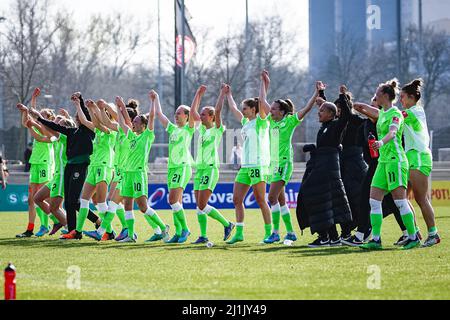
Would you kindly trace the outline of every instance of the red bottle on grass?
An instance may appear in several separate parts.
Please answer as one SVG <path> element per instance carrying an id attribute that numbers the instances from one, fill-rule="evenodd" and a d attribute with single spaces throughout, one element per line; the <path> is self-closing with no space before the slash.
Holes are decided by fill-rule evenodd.
<path id="1" fill-rule="evenodd" d="M 5 300 L 16 300 L 16 270 L 15 266 L 11 263 L 10 262 L 6 268 L 5 267 L 4 273 L 4 277 L 5 281 L 4 286 L 4 294 Z"/>

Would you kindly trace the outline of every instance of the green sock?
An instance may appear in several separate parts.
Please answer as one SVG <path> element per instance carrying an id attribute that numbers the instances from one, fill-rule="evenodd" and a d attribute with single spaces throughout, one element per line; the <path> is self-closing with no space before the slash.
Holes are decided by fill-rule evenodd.
<path id="1" fill-rule="evenodd" d="M 212 207 L 210 208 L 212 208 L 210 212 L 209 211 L 208 216 L 220 222 L 224 227 L 228 227 L 230 224 L 230 223 L 216 208 Z"/>
<path id="2" fill-rule="evenodd" d="M 236 226 L 236 232 L 235 237 L 237 238 L 241 238 L 242 240 L 244 236 L 243 232 L 244 230 L 244 226 L 243 223 L 237 223 Z"/>
<path id="3" fill-rule="evenodd" d="M 48 220 L 48 216 L 39 206 L 35 206 L 35 208 L 37 215 L 39 218 L 41 225 L 47 228 L 49 227 Z"/>
<path id="4" fill-rule="evenodd" d="M 82 232 L 83 230 L 84 224 L 88 215 L 89 209 L 90 208 L 80 208 L 79 213 L 77 219 L 76 231 L 78 232 Z M 102 220 L 103 222 L 103 217 Z M 101 214 L 100 215 L 101 217 Z"/>
<path id="5" fill-rule="evenodd" d="M 414 217 L 412 212 L 409 212 L 409 213 L 402 215 L 401 216 L 403 222 L 407 230 L 409 238 L 415 235 L 417 231 L 416 232 L 416 227 L 414 221 Z"/>
<path id="6" fill-rule="evenodd" d="M 144 217 L 147 222 L 151 227 L 152 229 L 156 229 L 158 226 L 152 219 L 150 216 L 146 215 L 144 215 Z"/>
<path id="7" fill-rule="evenodd" d="M 166 225 L 163 222 L 158 215 L 156 211 L 149 207 L 146 214 L 145 214 L 146 216 L 149 215 L 151 219 L 157 226 L 158 227 L 163 231 L 167 230 L 166 229 Z"/>
<path id="8" fill-rule="evenodd" d="M 280 219 L 281 213 L 278 211 L 274 212 L 272 212 L 273 229 L 275 231 L 279 231 L 280 227 Z"/>
<path id="9" fill-rule="evenodd" d="M 123 229 L 127 228 L 127 224 L 125 218 L 125 210 L 123 208 L 119 207 L 116 211 L 116 214 L 119 219 Z"/>
<path id="10" fill-rule="evenodd" d="M 292 224 L 290 211 L 288 206 L 286 205 L 282 207 L 281 208 L 281 212 L 282 218 L 284 222 L 286 229 L 288 233 L 293 233 L 294 231 Z"/>
<path id="11" fill-rule="evenodd" d="M 207 236 L 207 216 L 204 212 L 200 211 L 198 211 L 197 216 L 200 227 L 201 236 L 206 238 Z"/>
<path id="12" fill-rule="evenodd" d="M 265 231 L 265 235 L 264 237 L 265 239 L 269 237 L 271 235 L 272 229 L 272 224 L 265 224 L 264 227 Z"/>
<path id="13" fill-rule="evenodd" d="M 99 215 L 100 219 L 103 221 L 105 218 L 105 212 L 100 212 Z"/>
<path id="14" fill-rule="evenodd" d="M 134 219 L 130 219 L 126 220 L 127 225 L 128 229 L 128 237 L 131 239 L 135 238 L 134 237 L 134 231 L 135 219 L 133 218 Z"/>
<path id="15" fill-rule="evenodd" d="M 111 212 L 106 212 L 104 215 L 104 219 L 102 220 L 101 227 L 102 229 L 106 230 L 107 233 L 111 233 L 112 231 L 112 222 L 114 218 L 115 214 Z"/>
<path id="16" fill-rule="evenodd" d="M 182 231 L 182 227 L 181 224 L 178 219 L 177 215 L 174 213 L 173 212 L 173 217 L 175 228 L 176 232 L 175 230 L 177 236 L 181 236 Z"/>
<path id="17" fill-rule="evenodd" d="M 383 215 L 378 213 L 371 213 L 370 215 L 370 219 L 372 227 L 372 229 L 373 239 L 377 241 L 380 238 L 381 234 L 381 229 L 383 217 Z"/>
<path id="18" fill-rule="evenodd" d="M 182 230 L 187 231 L 189 231 L 189 229 L 187 225 L 184 209 L 183 209 L 175 213 L 175 214 L 177 217 L 180 224 L 181 224 Z"/>
<path id="19" fill-rule="evenodd" d="M 50 214 L 49 217 L 52 221 L 54 224 L 58 224 L 60 223 L 58 219 L 52 214 Z"/>
<path id="20" fill-rule="evenodd" d="M 428 232 L 430 236 L 436 235 L 438 232 L 437 227 L 435 226 L 430 228 L 429 228 Z"/>

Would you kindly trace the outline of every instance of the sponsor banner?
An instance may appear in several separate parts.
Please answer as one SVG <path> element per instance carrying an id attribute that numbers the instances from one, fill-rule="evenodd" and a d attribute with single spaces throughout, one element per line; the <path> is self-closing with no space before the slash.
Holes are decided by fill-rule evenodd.
<path id="1" fill-rule="evenodd" d="M 0 188 L 0 211 L 28 211 L 28 190 L 27 185 L 8 185 L 5 191 Z M 219 183 L 211 197 L 209 204 L 219 209 L 233 209 L 233 183 Z M 155 209 L 170 209 L 168 202 L 168 192 L 167 185 L 163 184 L 153 184 L 149 186 L 149 204 Z M 433 206 L 450 206 L 450 181 L 434 181 L 431 193 Z M 286 187 L 286 200 L 291 209 L 296 207 L 298 192 L 300 187 L 300 183 L 289 183 Z M 196 209 L 195 196 L 193 190 L 193 184 L 188 184 L 183 197 L 183 206 L 187 209 Z M 244 201 L 244 205 L 248 208 L 258 208 L 251 188 Z M 269 186 L 267 186 L 267 190 L 266 199 L 268 195 Z"/>
<path id="2" fill-rule="evenodd" d="M 234 209 L 233 200 L 233 183 L 218 183 L 210 199 L 209 204 L 219 209 Z M 167 185 L 159 184 L 149 185 L 149 198 L 148 202 L 151 207 L 155 209 L 170 209 L 168 202 L 168 192 Z M 300 183 L 291 183 L 286 186 L 286 201 L 291 208 L 295 208 L 297 201 L 298 191 L 300 187 Z M 193 184 L 188 184 L 183 195 L 183 207 L 186 209 L 195 209 L 196 207 L 195 194 L 193 190 Z M 244 200 L 244 204 L 246 208 L 258 208 L 252 189 L 251 188 Z M 268 196 L 269 186 L 267 186 L 266 200 Z"/>

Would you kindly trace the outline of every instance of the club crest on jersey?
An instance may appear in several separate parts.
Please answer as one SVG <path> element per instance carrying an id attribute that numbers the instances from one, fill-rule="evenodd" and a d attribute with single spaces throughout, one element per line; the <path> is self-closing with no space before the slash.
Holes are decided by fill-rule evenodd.
<path id="1" fill-rule="evenodd" d="M 408 117 L 408 113 L 406 111 L 402 111 L 402 114 L 404 118 L 407 118 Z"/>
<path id="2" fill-rule="evenodd" d="M 395 124 L 399 124 L 399 118 L 397 117 L 393 117 L 392 122 Z"/>

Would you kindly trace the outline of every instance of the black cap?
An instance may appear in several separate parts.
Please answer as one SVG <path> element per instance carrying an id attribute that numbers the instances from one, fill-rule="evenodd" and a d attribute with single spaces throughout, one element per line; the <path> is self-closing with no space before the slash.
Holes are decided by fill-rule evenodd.
<path id="1" fill-rule="evenodd" d="M 9 261 L 7 268 L 6 266 L 5 271 L 16 271 L 16 269 L 14 265 L 10 262 Z"/>

